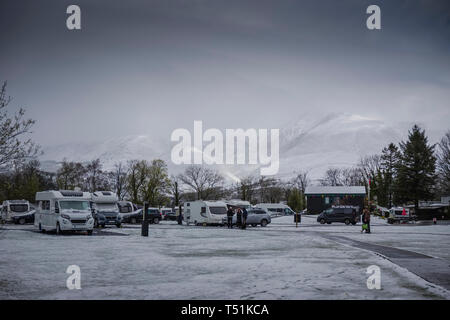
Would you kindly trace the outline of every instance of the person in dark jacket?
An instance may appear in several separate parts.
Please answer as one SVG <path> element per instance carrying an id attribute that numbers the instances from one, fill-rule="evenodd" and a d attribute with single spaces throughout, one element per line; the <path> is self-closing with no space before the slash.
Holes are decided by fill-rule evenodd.
<path id="1" fill-rule="evenodd" d="M 232 229 L 232 221 L 234 213 L 231 206 L 229 206 L 227 212 L 227 224 L 228 228 Z"/>
<path id="2" fill-rule="evenodd" d="M 236 208 L 236 214 L 237 218 L 236 221 L 236 225 L 237 227 L 241 227 L 242 225 L 242 212 L 240 208 Z"/>
<path id="3" fill-rule="evenodd" d="M 366 224 L 367 226 L 367 228 L 365 230 L 366 233 L 371 233 L 370 228 L 370 214 L 369 210 L 365 208 L 363 211 L 363 224 Z M 364 230 L 363 228 L 362 233 Z"/>
<path id="4" fill-rule="evenodd" d="M 246 224 L 248 213 L 246 209 L 244 207 L 242 210 L 242 229 L 245 229 L 246 228 Z"/>

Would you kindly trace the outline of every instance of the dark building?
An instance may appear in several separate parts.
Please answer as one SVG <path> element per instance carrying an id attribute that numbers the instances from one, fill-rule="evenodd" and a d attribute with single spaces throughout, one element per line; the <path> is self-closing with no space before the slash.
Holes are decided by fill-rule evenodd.
<path id="1" fill-rule="evenodd" d="M 312 186 L 306 188 L 305 193 L 307 204 L 307 210 L 308 214 L 318 214 L 334 205 L 345 205 L 358 206 L 360 214 L 362 212 L 366 195 L 366 190 L 364 186 Z"/>

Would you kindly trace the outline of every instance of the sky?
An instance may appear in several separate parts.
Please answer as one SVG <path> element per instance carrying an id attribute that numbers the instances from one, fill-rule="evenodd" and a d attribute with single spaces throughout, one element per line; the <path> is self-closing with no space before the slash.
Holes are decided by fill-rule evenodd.
<path id="1" fill-rule="evenodd" d="M 8 92 L 13 98 L 11 108 L 25 107 L 28 116 L 36 120 L 33 139 L 43 146 L 76 142 L 106 140 L 128 135 L 144 134 L 168 139 L 175 128 L 193 128 L 193 120 L 202 120 L 206 128 L 278 128 L 307 114 L 319 117 L 331 112 L 356 114 L 394 124 L 400 122 L 419 122 L 430 128 L 445 130 L 450 128 L 450 1 L 382 1 L 344 0 L 340 1 L 242 0 L 75 1 L 53 0 L 34 1 L 2 0 L 0 6 L 0 81 L 8 80 Z M 81 30 L 70 31 L 66 27 L 66 7 L 75 3 L 81 7 Z M 367 30 L 366 25 L 366 7 L 376 3 L 381 9 L 381 30 Z"/>

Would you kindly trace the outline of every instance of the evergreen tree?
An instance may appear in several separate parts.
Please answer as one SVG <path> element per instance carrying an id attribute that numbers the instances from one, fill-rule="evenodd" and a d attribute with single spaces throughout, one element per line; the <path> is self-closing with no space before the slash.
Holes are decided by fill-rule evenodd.
<path id="1" fill-rule="evenodd" d="M 380 168 L 381 166 L 381 175 L 384 195 L 379 195 L 385 202 L 384 206 L 391 208 L 393 205 L 393 196 L 395 191 L 394 185 L 397 174 L 397 169 L 399 162 L 400 155 L 398 148 L 395 144 L 391 143 L 386 147 L 382 150 L 381 161 Z"/>
<path id="2" fill-rule="evenodd" d="M 425 131 L 415 124 L 408 136 L 408 141 L 400 143 L 401 154 L 398 166 L 398 172 L 397 183 L 399 200 L 404 202 L 413 201 L 417 213 L 419 204 L 419 200 L 428 200 L 433 198 L 433 187 L 435 183 L 435 179 L 436 159 L 434 155 L 434 145 L 428 145 L 428 139 L 425 134 Z"/>
<path id="3" fill-rule="evenodd" d="M 303 203 L 300 191 L 296 188 L 293 188 L 289 194 L 289 195 L 287 203 L 290 208 L 296 212 L 297 212 L 301 211 L 303 207 Z"/>

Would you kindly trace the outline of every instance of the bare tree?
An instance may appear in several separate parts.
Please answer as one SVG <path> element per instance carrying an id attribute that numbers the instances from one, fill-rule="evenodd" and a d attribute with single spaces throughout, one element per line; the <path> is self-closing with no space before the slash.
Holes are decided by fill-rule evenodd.
<path id="1" fill-rule="evenodd" d="M 117 195 L 120 200 L 122 200 L 126 197 L 127 193 L 126 189 L 127 177 L 127 168 L 121 162 L 114 164 L 114 170 L 109 173 L 112 179 L 112 185 L 114 189 L 114 191 Z"/>
<path id="2" fill-rule="evenodd" d="M 93 192 L 97 191 L 100 185 L 104 185 L 102 178 L 103 173 L 102 169 L 102 165 L 100 161 L 100 159 L 96 159 L 89 162 L 86 166 L 86 172 L 85 170 L 86 176 L 87 189 L 91 192 Z"/>
<path id="3" fill-rule="evenodd" d="M 243 178 L 238 182 L 237 186 L 239 195 L 241 200 L 251 201 L 253 198 L 257 180 L 254 176 L 248 176 L 244 178 Z"/>
<path id="4" fill-rule="evenodd" d="M 341 183 L 346 186 L 359 186 L 364 185 L 364 179 L 362 173 L 360 169 L 356 167 L 351 167 L 353 168 L 345 168 L 341 170 Z"/>
<path id="5" fill-rule="evenodd" d="M 295 172 L 295 176 L 292 180 L 292 183 L 296 189 L 300 191 L 301 194 L 304 194 L 305 191 L 307 186 L 310 184 L 310 180 L 308 176 L 308 172 L 306 171 L 298 171 L 300 172 Z"/>
<path id="6" fill-rule="evenodd" d="M 10 117 L 6 109 L 12 98 L 6 95 L 6 87 L 7 83 L 5 80 L 0 91 L 0 169 L 14 162 L 23 161 L 36 157 L 39 153 L 39 148 L 27 135 L 31 133 L 31 128 L 34 124 L 36 120 L 28 119 L 24 119 L 25 110 L 21 108 L 19 110 L 14 116 Z"/>
<path id="7" fill-rule="evenodd" d="M 339 168 L 329 168 L 325 173 L 324 177 L 320 180 L 321 185 L 326 186 L 341 186 L 342 184 L 341 174 L 342 170 Z"/>
<path id="8" fill-rule="evenodd" d="M 381 167 L 381 156 L 379 155 L 373 155 L 369 156 L 366 156 L 361 158 L 358 164 L 358 167 L 361 171 L 365 186 L 366 185 L 368 185 L 369 180 L 374 180 Z"/>
<path id="9" fill-rule="evenodd" d="M 203 200 L 209 199 L 210 196 L 217 192 L 217 188 L 220 187 L 224 179 L 218 172 L 212 169 L 206 168 L 202 166 L 192 165 L 187 168 L 183 174 L 179 175 L 179 179 L 187 186 L 195 192 L 196 192 L 198 200 L 202 199 Z"/>
<path id="10" fill-rule="evenodd" d="M 67 190 L 72 189 L 76 187 L 82 188 L 84 184 L 85 168 L 81 163 L 77 162 L 68 162 L 65 158 L 61 164 L 61 167 L 57 170 L 56 177 L 56 181 L 59 189 L 63 189 Z"/>
<path id="11" fill-rule="evenodd" d="M 170 183 L 169 188 L 170 186 L 170 192 L 173 198 L 173 203 L 175 207 L 178 207 L 179 206 L 182 199 L 182 195 L 180 179 L 178 176 L 173 176 L 173 174 L 170 178 Z"/>
<path id="12" fill-rule="evenodd" d="M 150 206 L 160 206 L 169 201 L 167 195 L 169 191 L 169 187 L 170 183 L 168 176 L 168 172 L 166 163 L 162 160 L 158 159 L 154 159 L 151 163 L 145 170 L 145 181 L 142 188 L 144 200 L 149 202 Z"/>
<path id="13" fill-rule="evenodd" d="M 442 139 L 438 145 L 438 149 L 437 158 L 438 159 L 437 164 L 439 175 L 441 193 L 448 195 L 450 192 L 450 131 L 448 131 Z"/>

